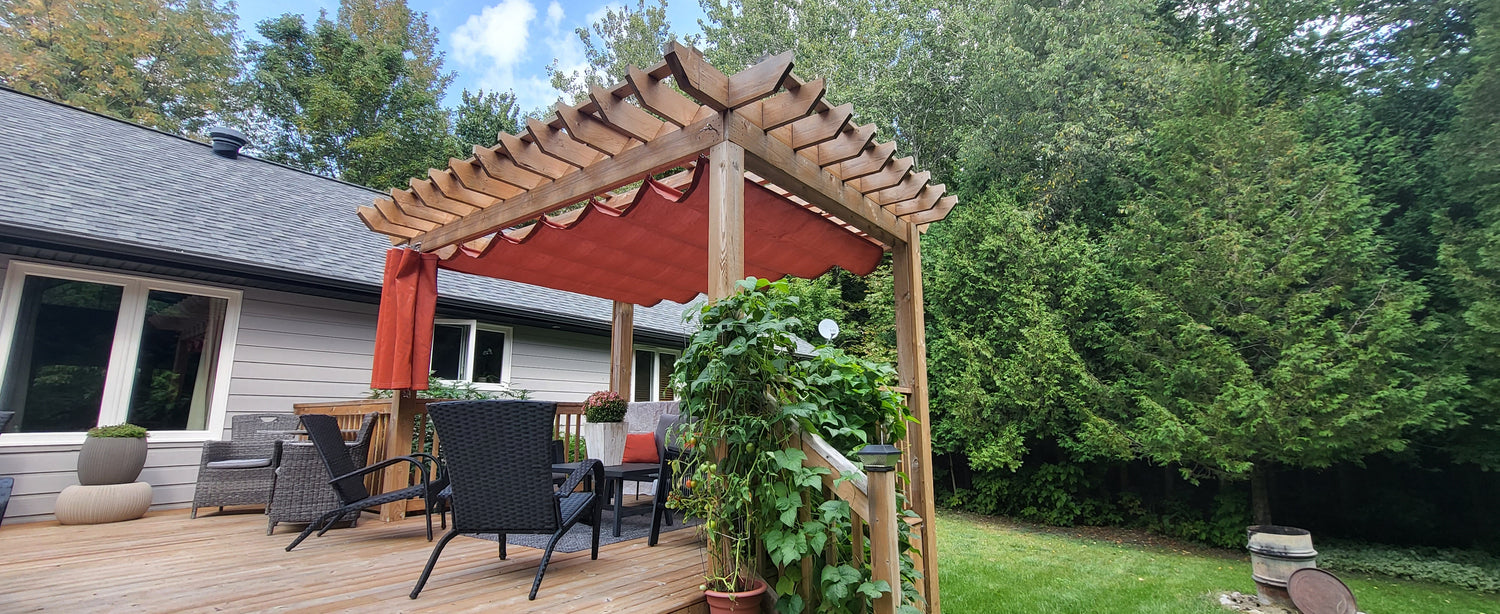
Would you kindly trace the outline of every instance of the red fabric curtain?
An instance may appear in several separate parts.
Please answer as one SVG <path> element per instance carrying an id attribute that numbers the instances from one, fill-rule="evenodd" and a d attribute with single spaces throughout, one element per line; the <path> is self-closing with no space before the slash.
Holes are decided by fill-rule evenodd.
<path id="1" fill-rule="evenodd" d="M 398 389 L 427 390 L 436 299 L 437 256 L 410 249 L 392 248 L 387 255 L 378 321 L 371 386 L 375 389 Z"/>

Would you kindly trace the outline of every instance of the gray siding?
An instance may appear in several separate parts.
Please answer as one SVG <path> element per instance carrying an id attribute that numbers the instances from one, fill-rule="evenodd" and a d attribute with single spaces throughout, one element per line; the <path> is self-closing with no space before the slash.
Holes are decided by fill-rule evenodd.
<path id="1" fill-rule="evenodd" d="M 512 352 L 513 365 L 511 369 L 512 386 L 529 390 L 533 399 L 554 401 L 583 401 L 590 393 L 609 388 L 609 339 L 601 336 L 516 326 Z"/>
<path id="2" fill-rule="evenodd" d="M 230 382 L 225 426 L 234 415 L 291 411 L 295 403 L 361 398 L 367 395 L 378 307 L 374 305 L 258 289 L 246 288 L 244 294 Z M 609 365 L 607 337 L 529 327 L 514 327 L 511 375 L 513 385 L 530 391 L 539 400 L 580 401 L 594 391 L 607 388 Z M 49 520 L 57 493 L 76 482 L 74 471 L 78 446 L 6 446 L 0 439 L 0 475 L 16 477 L 15 490 L 5 517 L 7 522 Z M 183 507 L 191 502 L 202 444 L 152 442 L 142 480 L 153 484 L 153 508 Z M 5 260 L 0 257 L 0 272 L 3 276 Z"/>

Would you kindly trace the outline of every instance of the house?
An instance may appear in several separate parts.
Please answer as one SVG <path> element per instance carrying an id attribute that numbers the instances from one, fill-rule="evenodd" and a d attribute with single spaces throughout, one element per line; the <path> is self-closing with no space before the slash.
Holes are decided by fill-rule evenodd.
<path id="1" fill-rule="evenodd" d="M 88 427 L 130 421 L 150 428 L 150 452 L 142 480 L 153 484 L 153 508 L 180 507 L 191 501 L 202 441 L 225 437 L 231 415 L 291 411 L 293 404 L 367 396 L 386 241 L 365 229 L 353 212 L 381 193 L 240 154 L 232 158 L 214 154 L 210 145 L 0 88 L 0 317 L 0 406 L 18 414 L 0 440 L 0 473 L 17 479 L 5 522 L 48 519 L 56 493 L 73 483 L 76 454 Z M 608 385 L 611 302 L 601 299 L 444 271 L 441 276 L 432 368 L 442 377 L 473 381 L 480 387 L 525 389 L 537 400 L 577 401 Z M 664 379 L 687 336 L 680 305 L 665 303 L 635 310 L 635 400 L 661 400 Z"/>

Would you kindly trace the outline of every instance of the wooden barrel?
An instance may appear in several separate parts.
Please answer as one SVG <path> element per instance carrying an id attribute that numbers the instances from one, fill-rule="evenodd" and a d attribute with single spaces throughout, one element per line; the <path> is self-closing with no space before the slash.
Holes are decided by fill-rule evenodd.
<path id="1" fill-rule="evenodd" d="M 1317 552 L 1313 549 L 1310 531 L 1298 528 L 1273 525 L 1256 525 L 1247 528 L 1248 548 L 1250 552 L 1253 578 L 1260 596 L 1271 603 L 1289 608 L 1294 607 L 1287 592 L 1287 583 L 1292 573 L 1303 568 L 1316 567 Z"/>

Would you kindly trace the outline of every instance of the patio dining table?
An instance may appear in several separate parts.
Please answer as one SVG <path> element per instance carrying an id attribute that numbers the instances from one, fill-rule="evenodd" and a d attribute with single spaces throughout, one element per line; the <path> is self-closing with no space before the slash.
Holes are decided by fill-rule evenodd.
<path id="1" fill-rule="evenodd" d="M 624 493 L 624 482 L 629 481 L 640 482 L 654 480 L 660 465 L 654 463 L 626 463 L 618 465 L 607 465 L 603 467 L 605 479 L 604 490 L 613 500 L 613 518 L 612 536 L 619 537 L 622 532 L 621 520 L 626 511 L 623 505 Z M 553 471 L 570 472 L 578 467 L 580 463 L 572 462 L 570 463 L 557 463 L 552 465 Z M 650 513 L 651 507 L 647 506 L 640 510 L 635 510 L 635 513 Z"/>

